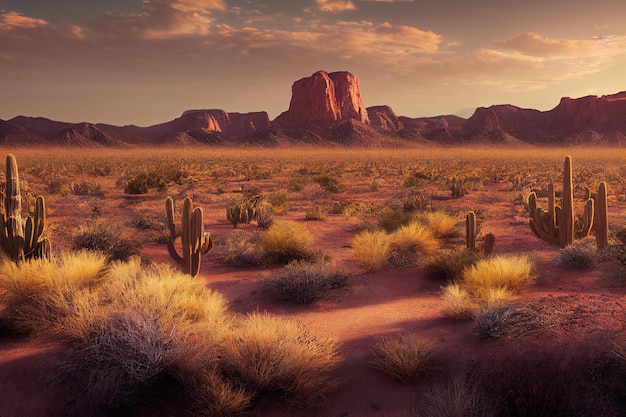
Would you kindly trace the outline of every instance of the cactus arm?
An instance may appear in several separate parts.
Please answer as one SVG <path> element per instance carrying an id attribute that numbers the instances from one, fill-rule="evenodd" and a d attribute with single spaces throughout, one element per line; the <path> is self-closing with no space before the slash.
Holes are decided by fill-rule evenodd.
<path id="1" fill-rule="evenodd" d="M 181 238 L 182 248 L 183 268 L 183 272 L 187 273 L 191 273 L 192 265 L 192 261 L 191 254 L 193 253 L 192 246 L 192 218 L 193 204 L 191 199 L 187 197 L 183 200 L 183 204 L 181 222 Z"/>
<path id="2" fill-rule="evenodd" d="M 608 246 L 608 212 L 607 189 L 607 185 L 604 181 L 599 184 L 597 196 L 595 202 L 595 213 L 593 229 L 595 234 L 597 246 L 598 249 L 602 249 Z"/>
<path id="3" fill-rule="evenodd" d="M 580 239 L 588 236 L 592 228 L 594 221 L 594 200 L 590 198 L 586 201 L 583 216 L 582 224 L 580 228 L 575 230 L 575 235 L 576 239 Z"/>
<path id="4" fill-rule="evenodd" d="M 166 206 L 167 226 L 169 230 L 169 237 L 167 240 L 167 247 L 169 255 L 179 263 L 182 265 L 183 259 L 176 250 L 174 243 L 177 237 L 175 225 L 174 220 L 174 202 L 171 197 L 167 197 L 166 202 Z"/>

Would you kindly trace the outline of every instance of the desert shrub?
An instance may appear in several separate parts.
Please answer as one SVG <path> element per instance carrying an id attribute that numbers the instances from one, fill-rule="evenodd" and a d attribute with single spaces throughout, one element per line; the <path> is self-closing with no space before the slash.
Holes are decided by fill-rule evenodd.
<path id="1" fill-rule="evenodd" d="M 106 261 L 104 256 L 98 253 L 80 252 L 71 254 L 64 253 L 50 261 L 46 260 L 31 260 L 18 264 L 5 260 L 0 260 L 0 304 L 5 306 L 1 313 L 4 320 L 11 329 L 20 332 L 30 332 L 34 330 L 45 330 L 64 322 L 67 316 L 82 295 L 80 291 L 95 284 L 102 279 L 105 269 Z"/>
<path id="2" fill-rule="evenodd" d="M 396 339 L 383 340 L 374 345 L 372 353 L 373 358 L 370 362 L 374 367 L 381 370 L 393 379 L 406 383 L 415 382 L 419 376 L 425 369 L 429 362 L 431 354 L 431 349 L 427 343 L 417 334 L 410 333 L 402 336 Z"/>
<path id="3" fill-rule="evenodd" d="M 272 224 L 267 231 L 261 238 L 260 245 L 267 256 L 277 262 L 282 264 L 286 264 L 294 260 L 310 259 L 314 256 L 311 247 L 311 236 L 309 231 L 296 223 L 287 221 L 280 221 Z"/>
<path id="4" fill-rule="evenodd" d="M 155 169 L 143 170 L 138 172 L 126 181 L 124 191 L 127 194 L 143 194 L 148 193 L 150 189 L 156 189 L 160 191 L 165 191 L 170 183 L 180 183 L 183 179 L 188 177 L 188 172 L 183 168 L 175 166 L 163 166 Z"/>
<path id="5" fill-rule="evenodd" d="M 463 320 L 471 318 L 478 307 L 475 301 L 469 292 L 459 284 L 449 284 L 442 289 L 442 301 L 440 310 L 443 315 L 452 319 Z"/>
<path id="6" fill-rule="evenodd" d="M 502 306 L 496 306 L 480 310 L 474 317 L 474 322 L 472 328 L 473 333 L 482 338 L 497 338 L 505 335 L 508 327 L 508 322 L 510 321 L 514 311 L 510 308 Z"/>
<path id="7" fill-rule="evenodd" d="M 318 184 L 322 187 L 327 191 L 331 193 L 337 193 L 342 192 L 345 188 L 339 181 L 336 177 L 329 173 L 320 173 L 312 177 L 312 181 Z"/>
<path id="8" fill-rule="evenodd" d="M 459 232 L 456 228 L 457 224 L 457 220 L 447 213 L 440 211 L 436 211 L 432 212 L 424 212 L 418 216 L 418 220 L 427 226 L 434 235 L 439 238 L 459 236 Z"/>
<path id="9" fill-rule="evenodd" d="M 272 210 L 276 213 L 286 213 L 289 208 L 289 205 L 287 201 L 287 193 L 284 191 L 275 191 L 266 194 L 265 198 L 268 203 L 272 205 Z"/>
<path id="10" fill-rule="evenodd" d="M 310 221 L 320 221 L 325 219 L 326 217 L 326 213 L 322 206 L 316 204 L 316 205 L 311 208 L 306 210 L 305 213 L 305 220 Z"/>
<path id="11" fill-rule="evenodd" d="M 443 383 L 438 383 L 425 392 L 424 400 L 416 411 L 416 415 L 420 417 L 491 417 L 496 416 L 498 410 L 496 404 L 491 400 L 487 398 L 482 387 L 477 382 L 474 378 L 470 381 L 467 377 L 456 377 L 451 382 Z"/>
<path id="12" fill-rule="evenodd" d="M 250 224 L 254 222 L 260 227 L 267 228 L 273 223 L 273 209 L 271 204 L 261 195 L 254 195 L 251 197 L 244 197 L 236 201 L 227 208 L 226 211 L 227 218 L 231 224 L 235 227 L 239 224 Z"/>
<path id="13" fill-rule="evenodd" d="M 572 245 L 565 248 L 561 249 L 557 258 L 557 264 L 562 267 L 569 269 L 584 269 L 591 268 L 595 261 L 595 255 L 591 250 L 581 245 Z"/>
<path id="14" fill-rule="evenodd" d="M 351 244 L 356 261 L 372 268 L 379 268 L 388 263 L 395 266 L 406 266 L 413 265 L 420 261 L 424 255 L 428 255 L 438 247 L 438 242 L 426 227 L 418 223 L 413 222 L 392 233 L 386 233 L 382 231 L 365 231 L 356 235 Z"/>
<path id="15" fill-rule="evenodd" d="M 409 212 L 403 211 L 404 210 L 395 209 L 388 207 L 384 207 L 380 212 L 378 216 L 378 228 L 382 229 L 390 233 L 396 231 L 401 227 L 410 223 L 413 219 L 413 215 Z"/>
<path id="16" fill-rule="evenodd" d="M 431 253 L 439 247 L 439 243 L 428 229 L 424 226 L 416 222 L 412 222 L 407 225 L 403 226 L 398 230 L 390 235 L 389 254 L 389 261 L 392 265 L 401 266 L 414 265 L 419 262 L 422 256 Z"/>
<path id="17" fill-rule="evenodd" d="M 413 212 L 426 210 L 430 208 L 431 204 L 430 197 L 423 193 L 419 192 L 414 192 L 416 193 L 411 193 L 402 197 L 402 210 L 405 212 Z"/>
<path id="18" fill-rule="evenodd" d="M 335 265 L 324 260 L 320 260 L 315 262 L 308 262 L 296 261 L 289 264 L 264 280 L 263 283 L 265 288 L 278 295 L 285 300 L 300 304 L 309 304 L 315 301 L 325 294 L 330 289 L 340 288 L 345 285 L 347 277 L 346 273 Z"/>
<path id="19" fill-rule="evenodd" d="M 533 282 L 532 263 L 527 255 L 519 255 L 517 256 L 498 256 L 483 260 L 479 260 L 474 266 L 464 269 L 461 280 L 443 288 L 441 313 L 449 317 L 459 319 L 473 318 L 482 309 L 500 307 L 510 302 L 514 295 Z"/>
<path id="20" fill-rule="evenodd" d="M 248 392 L 254 393 L 255 397 L 269 396 L 278 398 L 285 397 L 294 402 L 304 402 L 313 399 L 328 389 L 332 371 L 339 362 L 333 338 L 313 334 L 297 322 L 283 319 L 266 314 L 254 313 L 243 318 L 232 333 L 220 347 L 220 367 L 229 380 L 236 381 Z"/>
<path id="21" fill-rule="evenodd" d="M 48 194 L 58 194 L 64 196 L 69 194 L 72 190 L 72 185 L 68 181 L 67 177 L 57 176 L 50 176 L 45 179 L 46 183 L 47 191 Z"/>
<path id="22" fill-rule="evenodd" d="M 479 258 L 478 254 L 474 251 L 468 250 L 464 250 L 460 251 L 454 251 L 436 255 L 425 264 L 424 268 L 428 276 L 434 280 L 452 282 L 460 279 L 465 269 L 474 265 L 478 262 Z"/>
<path id="23" fill-rule="evenodd" d="M 263 264 L 268 261 L 263 250 L 260 245 L 260 237 L 258 233 L 253 233 L 241 230 L 231 232 L 223 241 L 218 242 L 218 250 L 225 262 L 237 266 L 258 266 Z"/>
<path id="24" fill-rule="evenodd" d="M 74 184 L 73 187 L 73 193 L 76 195 L 90 196 L 103 197 L 105 194 L 103 190 L 101 185 L 85 181 L 80 182 L 82 183 Z"/>
<path id="25" fill-rule="evenodd" d="M 74 412 L 83 415 L 92 415 L 96 413 L 111 413 L 126 407 L 132 408 L 137 402 L 150 397 L 154 389 L 161 384 L 172 384 L 185 366 L 185 362 L 190 356 L 187 346 L 201 336 L 205 354 L 221 342 L 230 330 L 230 320 L 223 297 L 205 287 L 204 283 L 174 270 L 167 266 L 142 266 L 138 260 L 128 263 L 117 263 L 112 265 L 98 290 L 96 301 L 85 309 L 75 309 L 58 328 L 57 332 L 72 342 L 72 349 L 62 368 L 64 375 L 70 375 L 85 382 L 84 389 L 76 399 Z"/>
<path id="26" fill-rule="evenodd" d="M 529 257 L 525 255 L 516 255 L 512 256 L 496 256 L 485 260 L 481 260 L 475 265 L 465 271 L 463 275 L 463 282 L 471 291 L 479 292 L 480 288 L 488 287 L 493 288 L 505 288 L 514 292 L 519 291 L 533 283 L 534 279 L 532 272 L 532 264 Z"/>
<path id="27" fill-rule="evenodd" d="M 415 169 L 405 176 L 405 180 L 404 182 L 405 186 L 410 187 L 416 187 L 424 184 L 432 180 L 432 176 L 431 175 L 420 170 Z"/>
<path id="28" fill-rule="evenodd" d="M 370 268 L 380 268 L 384 266 L 388 259 L 389 255 L 391 240 L 388 234 L 383 231 L 363 231 L 355 236 L 351 243 L 354 255 L 356 261 Z"/>
<path id="29" fill-rule="evenodd" d="M 102 222 L 96 222 L 80 229 L 73 239 L 73 250 L 85 250 L 102 252 L 111 260 L 127 260 L 141 253 L 141 243 L 137 241 L 123 236 L 120 229 L 112 225 L 106 224 Z"/>

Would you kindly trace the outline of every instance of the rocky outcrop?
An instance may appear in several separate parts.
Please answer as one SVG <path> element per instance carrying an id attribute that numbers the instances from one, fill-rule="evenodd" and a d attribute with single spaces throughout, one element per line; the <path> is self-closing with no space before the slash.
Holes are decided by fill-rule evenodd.
<path id="1" fill-rule="evenodd" d="M 383 105 L 381 106 L 372 106 L 367 108 L 368 117 L 371 125 L 387 132 L 399 132 L 403 127 L 403 125 L 396 114 L 390 106 Z"/>
<path id="2" fill-rule="evenodd" d="M 93 124 L 87 123 L 80 123 L 69 128 L 46 140 L 47 144 L 62 146 L 93 147 L 126 147 L 130 145 L 106 133 Z"/>
<path id="3" fill-rule="evenodd" d="M 0 145 L 9 146 L 26 146 L 37 145 L 41 143 L 42 139 L 22 127 L 9 122 L 0 120 Z"/>
<path id="4" fill-rule="evenodd" d="M 288 110 L 277 117 L 273 123 L 285 129 L 297 129 L 314 122 L 333 122 L 351 119 L 365 124 L 369 124 L 368 114 L 362 101 L 358 77 L 346 71 L 329 73 L 321 70 L 309 77 L 298 80 L 292 85 L 292 96 Z"/>

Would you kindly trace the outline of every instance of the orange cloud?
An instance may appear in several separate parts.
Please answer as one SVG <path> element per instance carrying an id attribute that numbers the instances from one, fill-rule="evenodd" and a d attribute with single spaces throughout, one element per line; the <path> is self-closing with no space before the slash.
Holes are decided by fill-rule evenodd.
<path id="1" fill-rule="evenodd" d="M 352 10 L 356 10 L 356 7 L 352 1 L 338 1 L 320 0 L 316 0 L 319 10 L 325 12 L 340 12 Z"/>
<path id="2" fill-rule="evenodd" d="M 590 40 L 551 39 L 535 33 L 524 33 L 503 42 L 504 45 L 514 50 L 528 55 L 545 57 L 554 56 L 571 56 L 588 53 L 593 49 L 594 41 Z"/>
<path id="3" fill-rule="evenodd" d="M 0 14 L 0 29 L 9 30 L 18 28 L 27 29 L 35 29 L 41 27 L 45 27 L 50 24 L 44 20 L 33 18 L 28 17 L 13 11 L 5 14 Z"/>

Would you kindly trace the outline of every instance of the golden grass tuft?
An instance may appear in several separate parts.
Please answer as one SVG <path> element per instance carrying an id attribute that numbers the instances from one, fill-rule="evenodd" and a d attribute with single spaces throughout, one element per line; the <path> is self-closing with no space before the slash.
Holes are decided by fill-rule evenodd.
<path id="1" fill-rule="evenodd" d="M 458 236 L 457 223 L 457 219 L 449 214 L 442 211 L 434 211 L 432 212 L 423 212 L 417 217 L 428 227 L 432 234 L 438 238 Z"/>
<path id="2" fill-rule="evenodd" d="M 395 339 L 384 340 L 374 345 L 372 353 L 373 358 L 370 362 L 375 368 L 379 369 L 395 380 L 406 383 L 415 382 L 419 376 L 424 370 L 428 364 L 431 356 L 431 348 L 418 334 L 410 333 Z"/>
<path id="3" fill-rule="evenodd" d="M 391 240 L 388 234 L 383 231 L 363 231 L 355 236 L 351 244 L 354 253 L 354 257 L 356 261 L 370 268 L 374 269 L 383 267 L 388 260 L 390 248 Z"/>
<path id="4" fill-rule="evenodd" d="M 454 319 L 463 320 L 471 318 L 478 307 L 476 302 L 468 291 L 459 284 L 450 284 L 444 287 L 443 286 L 442 299 L 440 310 L 444 316 Z"/>
<path id="5" fill-rule="evenodd" d="M 10 327 L 19 332 L 29 332 L 35 330 L 43 331 L 60 324 L 73 309 L 75 304 L 79 306 L 85 302 L 82 298 L 89 288 L 96 285 L 102 278 L 106 272 L 106 259 L 104 255 L 96 253 L 83 251 L 75 253 L 65 253 L 49 261 L 44 259 L 30 260 L 16 264 L 8 260 L 2 260 L 0 264 L 0 303 L 4 304 L 3 316 Z"/>
<path id="6" fill-rule="evenodd" d="M 310 232 L 304 227 L 294 222 L 288 221 L 275 221 L 260 240 L 260 244 L 265 254 L 277 262 L 286 264 L 294 260 L 309 259 L 313 257 L 313 251 L 311 247 L 312 239 Z"/>
<path id="7" fill-rule="evenodd" d="M 517 292 L 534 283 L 534 277 L 532 273 L 532 263 L 527 255 L 515 255 L 513 256 L 497 256 L 480 261 L 475 265 L 467 269 L 463 275 L 463 281 L 468 288 L 473 292 L 480 292 L 480 289 L 485 287 L 494 288 L 505 288 L 513 292 Z"/>
<path id="8" fill-rule="evenodd" d="M 269 395 L 287 398 L 294 403 L 306 402 L 325 392 L 330 386 L 331 372 L 339 362 L 334 341 L 331 337 L 314 335 L 298 322 L 284 319 L 266 314 L 255 313 L 242 318 L 231 335 L 225 340 L 220 349 L 220 366 L 231 381 L 239 381 L 247 392 L 252 392 L 256 395 Z"/>

